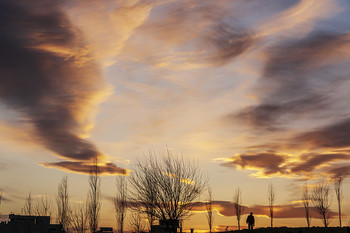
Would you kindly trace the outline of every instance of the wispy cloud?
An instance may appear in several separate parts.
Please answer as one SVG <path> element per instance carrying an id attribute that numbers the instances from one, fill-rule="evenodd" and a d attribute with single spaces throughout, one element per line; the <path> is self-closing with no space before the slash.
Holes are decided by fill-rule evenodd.
<path id="1" fill-rule="evenodd" d="M 209 1 L 168 1 L 163 4 L 154 7 L 152 13 L 146 21 L 135 30 L 133 36 L 128 40 L 122 53 L 124 58 L 165 68 L 192 68 L 204 66 L 219 65 L 225 64 L 246 51 L 253 45 L 256 39 L 252 30 L 247 28 L 232 16 L 232 12 L 230 12 L 225 8 L 227 4 Z"/>
<path id="2" fill-rule="evenodd" d="M 238 113 L 232 114 L 233 119 L 239 119 L 251 125 L 256 128 L 273 130 L 288 127 L 292 119 L 295 121 L 303 118 L 306 116 L 315 116 L 328 117 L 333 109 L 332 105 L 335 100 L 331 93 L 336 90 L 342 85 L 349 85 L 347 75 L 345 70 L 349 69 L 345 66 L 350 55 L 343 51 L 350 45 L 349 35 L 330 32 L 315 32 L 303 39 L 295 41 L 284 42 L 280 45 L 274 46 L 269 49 L 267 55 L 267 59 L 262 76 L 259 81 L 256 89 L 257 93 L 260 97 L 260 102 L 256 105 L 247 107 Z M 341 69 L 346 69 L 341 72 L 338 71 Z"/>

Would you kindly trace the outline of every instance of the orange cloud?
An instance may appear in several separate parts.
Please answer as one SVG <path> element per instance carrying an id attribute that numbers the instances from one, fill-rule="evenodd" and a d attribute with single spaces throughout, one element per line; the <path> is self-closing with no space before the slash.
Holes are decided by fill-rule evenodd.
<path id="1" fill-rule="evenodd" d="M 300 207 L 299 205 L 292 204 L 294 205 L 278 205 L 274 206 L 274 213 L 275 211 L 274 218 L 305 218 L 305 211 L 304 207 Z M 234 205 L 232 202 L 224 201 L 213 201 L 213 207 L 220 215 L 230 217 L 235 215 L 234 209 Z M 269 217 L 269 206 L 256 205 L 254 206 L 245 206 L 245 214 L 249 214 L 251 212 L 257 216 L 264 216 Z M 205 202 L 197 202 L 195 205 L 194 211 L 205 211 L 206 209 Z M 330 218 L 337 218 L 337 212 L 330 211 Z M 315 218 L 323 218 L 315 213 L 312 217 Z"/>
<path id="2" fill-rule="evenodd" d="M 216 160 L 221 162 L 221 166 L 237 168 L 239 169 L 256 171 L 252 175 L 258 178 L 265 178 L 271 176 L 279 176 L 289 178 L 305 179 L 305 180 L 323 177 L 323 176 L 327 176 L 331 177 L 340 171 L 344 175 L 349 174 L 350 165 L 343 165 L 350 159 L 350 154 L 344 153 L 304 153 L 300 155 L 287 155 L 279 154 L 278 152 L 270 151 L 271 152 L 259 153 L 255 153 L 239 154 L 230 158 L 218 159 Z"/>
<path id="3" fill-rule="evenodd" d="M 89 175 L 91 170 L 91 163 L 86 162 L 60 161 L 62 162 L 46 163 L 41 163 L 42 166 L 50 168 L 55 168 L 65 170 L 72 172 Z M 98 165 L 99 173 L 102 175 L 128 175 L 129 171 L 129 170 L 122 168 L 118 167 L 116 164 L 109 162 L 107 163 L 99 163 Z"/>

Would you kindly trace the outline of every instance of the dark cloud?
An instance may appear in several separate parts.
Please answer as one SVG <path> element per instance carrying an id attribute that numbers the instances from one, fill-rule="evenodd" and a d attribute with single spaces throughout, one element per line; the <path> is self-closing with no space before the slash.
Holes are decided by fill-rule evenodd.
<path id="1" fill-rule="evenodd" d="M 331 175 L 341 174 L 345 177 L 348 177 L 350 174 L 350 164 L 346 165 L 340 165 L 339 167 L 339 165 L 334 168 L 331 169 L 327 172 Z"/>
<path id="2" fill-rule="evenodd" d="M 247 154 L 241 154 L 237 156 L 231 157 L 231 161 L 223 163 L 222 166 L 230 167 L 233 166 L 237 166 L 243 169 L 247 168 L 249 169 L 253 168 L 258 169 L 262 169 L 264 174 L 267 175 L 275 174 L 280 172 L 284 172 L 281 166 L 286 160 L 284 156 L 273 153 L 275 152 L 271 152 L 269 153 Z"/>
<path id="3" fill-rule="evenodd" d="M 47 163 L 42 163 L 42 165 L 46 167 L 53 168 L 68 170 L 74 172 L 86 174 L 90 174 L 91 168 L 91 164 L 83 162 L 61 161 L 63 162 Z M 128 174 L 128 170 L 123 168 L 118 167 L 116 164 L 112 163 L 106 163 L 102 165 L 100 164 L 98 165 L 100 174 L 105 175 L 126 175 Z"/>
<path id="4" fill-rule="evenodd" d="M 308 111 L 315 111 L 321 108 L 326 107 L 327 102 L 325 98 L 319 95 L 311 95 L 307 97 L 289 101 L 285 103 L 263 103 L 256 106 L 251 106 L 244 109 L 237 114 L 230 115 L 237 118 L 250 124 L 259 129 L 272 130 L 277 130 L 282 129 L 286 119 L 284 117 L 291 113 L 296 114 L 302 114 Z"/>
<path id="5" fill-rule="evenodd" d="M 218 21 L 203 35 L 204 40 L 203 47 L 209 48 L 207 46 L 213 46 L 213 51 L 209 50 L 207 55 L 204 56 L 205 59 L 213 62 L 218 65 L 224 64 L 243 53 L 256 41 L 253 34 L 246 29 L 242 27 L 237 26 L 233 27 L 228 24 Z"/>
<path id="6" fill-rule="evenodd" d="M 342 148 L 350 146 L 350 118 L 329 125 L 312 131 L 303 133 L 294 138 L 294 141 L 306 144 L 313 148 Z"/>
<path id="7" fill-rule="evenodd" d="M 258 82 L 258 87 L 255 91 L 260 97 L 260 103 L 256 105 L 245 108 L 241 112 L 230 115 L 231 119 L 242 120 L 259 129 L 266 129 L 268 130 L 282 128 L 292 121 L 307 117 L 313 117 L 317 115 L 319 117 L 331 115 L 332 93 L 343 83 L 348 80 L 349 66 L 350 55 L 341 52 L 349 47 L 350 43 L 349 34 L 340 34 L 329 32 L 314 32 L 304 39 L 297 41 L 289 41 L 269 49 L 267 55 L 268 58 L 261 78 Z"/>
<path id="8" fill-rule="evenodd" d="M 85 118 L 85 109 L 91 104 L 93 99 L 102 89 L 102 77 L 97 66 L 89 55 L 88 51 L 80 32 L 72 25 L 66 15 L 62 13 L 60 4 L 64 1 L 24 0 L 15 1 L 3 0 L 0 3 L 0 19 L 1 23 L 0 30 L 0 100 L 10 108 L 17 110 L 21 114 L 22 120 L 32 125 L 35 131 L 34 140 L 61 156 L 72 159 L 87 160 L 100 153 L 94 145 L 78 135 L 84 134 Z"/>

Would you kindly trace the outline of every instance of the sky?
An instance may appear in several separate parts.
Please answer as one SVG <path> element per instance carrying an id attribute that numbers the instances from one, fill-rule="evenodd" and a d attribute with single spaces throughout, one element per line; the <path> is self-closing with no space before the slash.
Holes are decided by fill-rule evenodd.
<path id="1" fill-rule="evenodd" d="M 116 191 L 115 176 L 132 173 L 132 163 L 151 151 L 160 152 L 166 148 L 198 164 L 209 181 L 215 201 L 214 225 L 216 230 L 233 229 L 237 226 L 232 207 L 233 194 L 237 187 L 241 189 L 247 212 L 253 211 L 257 217 L 256 227 L 269 226 L 267 192 L 269 183 L 276 189 L 276 203 L 275 226 L 306 226 L 301 200 L 302 186 L 316 184 L 323 180 L 328 183 L 338 171 L 345 176 L 350 175 L 350 109 L 347 103 L 350 96 L 350 2 L 346 0 L 124 0 L 0 0 L 0 47 L 0 185 L 4 197 L 0 207 L 0 214 L 21 213 L 27 194 L 31 192 L 35 202 L 44 194 L 52 197 L 53 207 L 59 181 L 67 174 L 72 205 L 85 199 L 88 189 L 88 173 L 91 160 L 95 155 L 99 156 L 102 186 L 101 226 L 115 226 L 115 216 L 111 200 Z M 185 229 L 194 228 L 199 232 L 208 230 L 203 204 L 199 206 L 184 224 Z M 350 216 L 349 180 L 344 179 L 343 224 L 349 224 Z M 331 226 L 337 226 L 335 194 L 332 189 Z M 311 225 L 323 225 L 315 212 Z M 203 202 L 206 198 L 205 192 L 198 201 Z"/>

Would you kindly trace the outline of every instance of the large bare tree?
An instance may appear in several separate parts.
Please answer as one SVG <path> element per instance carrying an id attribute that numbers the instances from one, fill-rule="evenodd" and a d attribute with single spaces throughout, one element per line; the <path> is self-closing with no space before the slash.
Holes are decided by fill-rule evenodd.
<path id="1" fill-rule="evenodd" d="M 308 228 L 310 227 L 311 219 L 310 206 L 311 208 L 311 196 L 309 192 L 309 188 L 307 184 L 305 184 L 303 188 L 303 192 L 302 199 L 305 210 L 305 216 Z"/>
<path id="2" fill-rule="evenodd" d="M 89 189 L 87 201 L 88 221 L 89 228 L 92 233 L 96 231 L 97 231 L 101 204 L 101 195 L 100 188 L 101 184 L 100 180 L 98 162 L 97 156 L 95 156 L 93 163 L 91 166 L 89 178 Z"/>
<path id="3" fill-rule="evenodd" d="M 26 197 L 24 206 L 23 211 L 24 209 L 24 214 L 29 215 L 31 215 L 33 213 L 33 209 L 32 200 L 31 193 L 30 191 L 27 197 Z"/>
<path id="4" fill-rule="evenodd" d="M 275 195 L 275 191 L 272 183 L 269 183 L 268 190 L 268 195 L 269 209 L 271 224 L 270 222 L 271 226 L 272 228 L 273 226 L 274 211 Z"/>
<path id="5" fill-rule="evenodd" d="M 58 223 L 62 225 L 66 233 L 70 232 L 69 231 L 70 223 L 70 210 L 69 201 L 68 182 L 68 177 L 64 176 L 58 186 L 58 190 L 56 199 L 57 207 L 57 211 Z"/>
<path id="6" fill-rule="evenodd" d="M 317 185 L 313 188 L 312 195 L 312 201 L 315 211 L 319 214 L 320 214 L 325 227 L 328 227 L 329 223 L 329 213 L 331 202 L 331 201 L 329 197 L 329 186 L 324 183 L 326 182 L 321 182 L 321 183 Z"/>
<path id="7" fill-rule="evenodd" d="M 123 233 L 124 229 L 124 223 L 126 215 L 127 205 L 127 184 L 125 176 L 117 176 L 116 181 L 117 193 L 114 199 L 114 203 L 116 214 L 117 225 L 117 229 L 118 233 Z"/>
<path id="8" fill-rule="evenodd" d="M 157 155 L 151 151 L 149 156 L 139 160 L 135 165 L 130 177 L 130 184 L 132 189 L 130 190 L 133 203 L 139 203 L 141 211 L 149 214 L 153 214 L 156 219 L 165 221 L 167 223 L 171 223 L 172 229 L 168 226 L 168 231 L 176 232 L 175 223 L 188 216 L 190 211 L 194 206 L 194 201 L 204 191 L 206 183 L 202 178 L 202 174 L 198 167 L 193 163 L 184 159 L 183 157 L 175 157 L 168 149 Z"/>
<path id="9" fill-rule="evenodd" d="M 77 233 L 86 233 L 88 230 L 87 217 L 87 208 L 85 203 L 83 202 L 76 204 L 73 208 L 71 212 L 71 224 L 74 232 Z"/>
<path id="10" fill-rule="evenodd" d="M 44 196 L 43 194 L 39 200 L 37 200 L 36 205 L 34 211 L 35 214 L 39 216 L 46 216 L 50 215 L 50 210 L 52 202 L 50 197 L 49 196 L 45 194 Z"/>
<path id="11" fill-rule="evenodd" d="M 242 204 L 242 199 L 241 192 L 240 188 L 237 188 L 234 194 L 233 201 L 234 206 L 234 210 L 236 217 L 238 225 L 238 230 L 240 230 L 240 224 L 241 216 L 244 214 L 245 208 Z"/>
<path id="12" fill-rule="evenodd" d="M 212 191 L 210 187 L 208 187 L 208 197 L 206 203 L 207 218 L 209 229 L 209 233 L 212 233 L 213 221 L 214 221 L 213 210 L 213 200 Z"/>
<path id="13" fill-rule="evenodd" d="M 343 196 L 342 183 L 344 178 L 342 174 L 341 173 L 337 173 L 334 178 L 334 188 L 337 200 L 338 208 L 339 224 L 340 228 L 341 226 L 342 228 L 341 207 Z"/>

